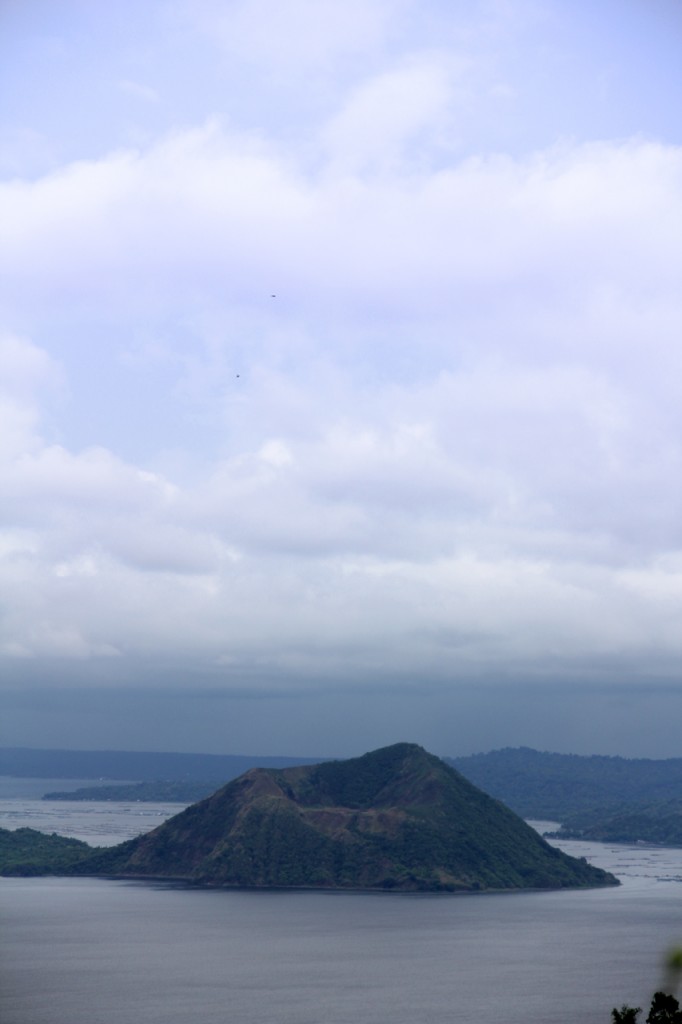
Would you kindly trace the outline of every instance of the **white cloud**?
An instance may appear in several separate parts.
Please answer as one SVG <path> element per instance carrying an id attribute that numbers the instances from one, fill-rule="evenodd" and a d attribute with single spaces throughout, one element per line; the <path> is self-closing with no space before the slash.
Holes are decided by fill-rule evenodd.
<path id="1" fill-rule="evenodd" d="M 61 375 L 54 362 L 45 351 L 27 340 L 10 334 L 0 336 L 0 461 L 31 450 L 41 443 L 38 435 L 42 401 L 46 392 L 54 391 L 62 384 Z"/>
<path id="2" fill-rule="evenodd" d="M 579 147 L 522 160 L 495 158 L 471 160 L 438 171 L 403 174 L 399 166 L 388 179 L 305 177 L 285 155 L 224 132 L 215 124 L 202 131 L 178 134 L 142 153 L 116 153 L 104 160 L 76 164 L 35 184 L 10 183 L 0 187 L 0 208 L 9 243 L 0 255 L 5 301 L 17 316 L 81 303 L 88 309 L 132 316 L 147 308 L 158 316 L 162 301 L 178 311 L 189 304 L 255 311 L 279 281 L 279 307 L 286 297 L 289 314 L 318 315 L 323 305 L 367 327 L 369 311 L 385 319 L 409 316 L 429 325 L 446 318 L 460 336 L 490 316 L 490 297 L 507 315 L 508 330 L 519 336 L 519 319 L 555 315 L 554 336 L 546 341 L 554 352 L 566 334 L 565 319 L 601 308 L 610 296 L 650 318 L 657 308 L 677 313 L 675 272 L 682 219 L 682 154 L 678 149 L 643 142 Z M 495 336 L 483 341 L 488 347 L 522 343 L 501 336 L 498 310 Z M 579 350 L 582 339 L 575 334 L 563 343 Z M 604 343 L 591 337 L 584 342 L 602 349 Z M 538 346 L 536 329 L 528 344 Z"/>
<path id="3" fill-rule="evenodd" d="M 185 657 L 239 671 L 247 666 L 326 675 L 346 663 L 357 673 L 501 671 L 510 661 L 532 673 L 559 663 L 565 673 L 583 659 L 627 656 L 642 669 L 653 647 L 662 658 L 678 659 L 680 504 L 682 500 L 682 422 L 678 392 L 682 314 L 676 270 L 682 262 L 682 154 L 678 148 L 642 141 L 566 146 L 523 158 L 488 156 L 437 167 L 415 161 L 412 143 L 423 129 L 432 138 L 450 117 L 450 80 L 439 65 L 414 63 L 366 80 L 316 140 L 332 157 L 314 173 L 284 150 L 212 125 L 172 135 L 146 149 L 73 164 L 44 179 L 0 185 L 0 215 L 9 243 L 0 255 L 3 314 L 8 325 L 29 323 L 39 344 L 9 335 L 0 347 L 2 516 L 7 532 L 0 550 L 0 591 L 11 595 L 0 626 L 6 656 Z M 47 396 L 63 373 L 76 396 L 80 369 L 70 335 L 99 347 L 103 377 L 77 427 L 87 438 L 99 400 L 114 398 L 111 434 L 127 441 L 77 443 L 48 429 Z M 136 409 L 144 433 L 158 417 L 174 434 L 140 454 L 124 428 Z"/>
<path id="4" fill-rule="evenodd" d="M 333 174 L 389 173 L 411 161 L 420 166 L 419 145 L 433 146 L 434 133 L 447 145 L 446 130 L 452 87 L 447 69 L 432 58 L 411 61 L 408 66 L 382 73 L 359 87 L 347 102 L 343 110 L 332 119 L 323 133 Z M 408 158 L 408 145 L 412 152 Z"/>
<path id="5" fill-rule="evenodd" d="M 587 525 L 575 511 L 581 500 L 593 513 L 601 508 L 600 488 L 613 489 L 606 510 L 623 495 L 619 460 L 613 477 L 598 480 L 614 455 L 591 441 L 629 424 L 612 393 L 584 371 L 493 372 L 484 366 L 475 373 L 442 376 L 428 388 L 382 394 L 380 406 L 301 438 L 272 437 L 217 466 L 203 484 L 172 482 L 96 448 L 76 454 L 51 446 L 4 463 L 3 488 L 22 528 L 8 527 L 0 556 L 3 591 L 13 595 L 0 626 L 0 643 L 6 657 L 97 658 L 107 656 L 188 658 L 238 674 L 247 666 L 319 678 L 339 672 L 339 659 L 354 672 L 452 676 L 504 671 L 510 663 L 533 676 L 550 664 L 566 673 L 587 660 L 625 654 L 637 665 L 655 645 L 658 657 L 679 658 L 679 554 L 658 552 L 631 560 L 626 549 L 613 558 L 617 516 Z M 553 495 L 564 488 L 569 505 L 561 509 Z M 573 466 L 569 457 L 575 445 L 581 456 Z"/>
<path id="6" fill-rule="evenodd" d="M 22 399 L 32 398 L 35 392 L 47 385 L 52 386 L 58 377 L 58 371 L 56 365 L 46 352 L 26 339 L 5 333 L 0 339 L 0 393 L 9 398 Z"/>

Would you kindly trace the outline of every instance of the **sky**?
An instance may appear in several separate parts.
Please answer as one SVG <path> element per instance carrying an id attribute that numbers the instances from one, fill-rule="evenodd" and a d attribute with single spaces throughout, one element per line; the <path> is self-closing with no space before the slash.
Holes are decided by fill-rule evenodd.
<path id="1" fill-rule="evenodd" d="M 0 0 L 0 745 L 56 748 L 165 750 L 300 756 L 349 756 L 404 739 L 452 757 L 507 746 L 629 756 L 682 757 L 682 59 L 682 3 L 678 0 L 152 0 L 94 4 L 88 0 Z"/>

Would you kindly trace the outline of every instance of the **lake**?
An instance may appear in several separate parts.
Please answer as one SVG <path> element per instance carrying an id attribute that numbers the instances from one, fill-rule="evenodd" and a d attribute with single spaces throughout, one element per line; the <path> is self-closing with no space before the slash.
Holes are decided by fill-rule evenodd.
<path id="1" fill-rule="evenodd" d="M 564 841 L 562 848 L 615 872 L 624 882 L 618 889 L 477 895 L 473 896 L 205 890 L 165 884 L 87 879 L 0 879 L 0 1018 L 4 1024 L 336 1024 L 570 1024 L 609 1024 L 611 1007 L 625 1002 L 646 1005 L 660 981 L 661 954 L 682 939 L 682 851 Z M 108 807 L 108 833 L 132 831 L 140 805 L 72 805 L 76 831 L 85 807 Z M 159 821 L 169 806 L 144 805 Z M 43 811 L 23 795 L 29 816 Z M 69 834 L 65 808 L 60 809 L 62 832 Z"/>
<path id="2" fill-rule="evenodd" d="M 94 846 L 113 845 L 152 830 L 169 817 L 179 812 L 183 806 L 176 803 L 149 803 L 133 801 L 45 801 L 39 798 L 46 792 L 72 791 L 78 788 L 99 785 L 92 780 L 26 779 L 0 776 L 0 827 L 13 830 L 20 827 L 29 827 L 47 833 L 53 832 L 82 840 Z M 103 781 L 101 785 L 112 784 Z"/>

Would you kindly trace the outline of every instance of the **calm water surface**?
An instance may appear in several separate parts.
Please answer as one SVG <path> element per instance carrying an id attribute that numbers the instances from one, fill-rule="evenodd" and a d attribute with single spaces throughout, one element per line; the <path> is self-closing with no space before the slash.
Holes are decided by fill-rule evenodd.
<path id="1" fill-rule="evenodd" d="M 94 802 L 72 801 L 46 801 L 41 799 L 45 792 L 67 791 L 100 785 L 111 785 L 110 781 L 43 779 L 26 779 L 0 776 L 0 827 L 13 830 L 20 827 L 29 827 L 47 833 L 54 832 L 82 840 L 94 846 L 112 845 L 152 830 L 169 817 L 178 813 L 184 805 L 173 803 L 150 803 L 134 801 L 112 801 Z"/>
<path id="2" fill-rule="evenodd" d="M 682 851 L 566 842 L 561 846 L 617 873 L 625 883 L 616 890 L 462 896 L 288 892 L 210 891 L 150 883 L 77 879 L 0 879 L 0 1019 L 3 1024 L 284 1024 L 482 1024 L 609 1024 L 611 1007 L 626 1000 L 643 1006 L 660 980 L 660 955 L 668 945 L 682 940 Z"/>

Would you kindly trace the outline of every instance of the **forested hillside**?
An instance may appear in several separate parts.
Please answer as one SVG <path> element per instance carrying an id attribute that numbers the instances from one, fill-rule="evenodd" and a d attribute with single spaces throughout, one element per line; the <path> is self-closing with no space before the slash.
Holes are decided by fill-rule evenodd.
<path id="1" fill-rule="evenodd" d="M 148 834 L 94 855 L 71 870 L 83 874 L 182 879 L 208 885 L 262 887 L 298 887 L 432 891 L 482 891 L 488 889 L 554 888 L 618 884 L 614 877 L 549 845 L 518 816 L 476 788 L 440 760 L 414 744 L 398 744 L 353 759 L 278 770 L 253 769 L 203 801 L 186 809 Z"/>
<path id="2" fill-rule="evenodd" d="M 551 819 L 564 822 L 569 816 L 598 808 L 616 808 L 625 805 L 650 805 L 678 798 L 682 793 L 682 758 L 662 760 L 630 759 L 619 757 L 570 755 L 542 752 L 527 748 L 506 748 L 501 750 L 459 758 L 444 759 L 481 789 L 500 800 L 517 813 L 526 818 Z"/>
<path id="3" fill-rule="evenodd" d="M 653 804 L 623 806 L 615 809 L 601 808 L 572 815 L 562 823 L 562 828 L 555 833 L 558 838 L 577 838 L 608 842 L 646 842 L 660 845 L 682 847 L 682 798 Z"/>

